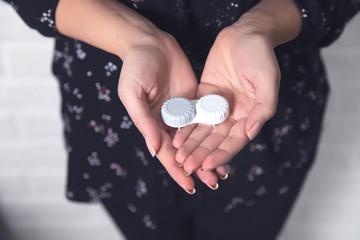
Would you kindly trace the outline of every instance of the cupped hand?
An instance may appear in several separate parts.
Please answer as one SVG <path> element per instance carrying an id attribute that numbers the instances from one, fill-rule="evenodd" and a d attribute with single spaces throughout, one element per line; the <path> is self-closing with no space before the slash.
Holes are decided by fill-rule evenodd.
<path id="1" fill-rule="evenodd" d="M 175 133 L 176 129 L 167 127 L 162 121 L 160 112 L 162 104 L 168 99 L 174 97 L 184 97 L 190 99 L 195 98 L 198 85 L 192 69 L 185 55 L 174 38 L 170 35 L 159 30 L 153 35 L 147 38 L 143 38 L 129 47 L 123 58 L 123 64 L 118 87 L 118 93 L 132 120 L 144 137 L 148 148 L 153 157 L 156 155 L 173 179 L 185 190 L 190 194 L 195 193 L 193 177 L 183 175 L 183 168 L 177 165 L 175 158 L 176 150 L 172 144 L 172 139 Z M 213 173 L 202 176 L 210 176 L 210 178 L 217 178 Z"/>
<path id="2" fill-rule="evenodd" d="M 197 99 L 207 94 L 219 94 L 228 100 L 230 108 L 229 118 L 224 122 L 214 127 L 201 124 L 190 126 L 177 132 L 173 140 L 173 145 L 179 149 L 176 155 L 176 161 L 184 166 L 184 170 L 189 173 L 207 172 L 216 169 L 230 161 L 246 144 L 256 136 L 265 122 L 272 117 L 276 109 L 280 78 L 280 74 L 278 65 L 271 42 L 265 35 L 251 28 L 234 25 L 223 29 L 217 37 L 215 42 L 211 49 L 206 62 L 197 93 Z"/>

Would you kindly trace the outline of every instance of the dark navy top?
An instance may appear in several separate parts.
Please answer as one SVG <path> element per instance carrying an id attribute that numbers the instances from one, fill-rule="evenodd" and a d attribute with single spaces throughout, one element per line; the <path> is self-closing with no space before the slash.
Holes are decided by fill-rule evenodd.
<path id="1" fill-rule="evenodd" d="M 216 191 L 211 190 L 202 184 L 197 184 L 197 193 L 182 200 L 178 198 L 184 193 L 170 177 L 158 161 L 149 155 L 143 138 L 134 125 L 117 95 L 117 85 L 122 64 L 119 57 L 93 47 L 83 42 L 63 36 L 57 31 L 54 15 L 58 0 L 7 0 L 29 26 L 36 29 L 43 35 L 53 37 L 56 42 L 53 58 L 53 73 L 57 77 L 62 98 L 61 110 L 64 124 L 64 133 L 68 155 L 68 168 L 67 197 L 72 200 L 97 202 L 107 199 L 113 199 L 126 206 L 132 212 L 142 218 L 147 227 L 155 229 L 158 218 L 177 212 L 178 206 L 200 204 L 212 211 L 230 212 L 241 206 L 250 207 L 269 196 L 280 199 L 292 191 L 297 191 L 313 161 L 319 136 L 328 90 L 327 81 L 319 49 L 333 42 L 341 33 L 345 24 L 360 8 L 360 0 L 294 0 L 302 13 L 303 23 L 300 35 L 293 41 L 275 49 L 282 76 L 276 115 L 265 124 L 260 134 L 243 149 L 229 164 L 229 179 L 220 183 L 220 188 Z M 123 0 L 123 2 L 152 21 L 161 29 L 170 33 L 176 38 L 188 57 L 198 78 L 201 74 L 207 54 L 219 31 L 231 24 L 259 1 L 251 0 Z"/>

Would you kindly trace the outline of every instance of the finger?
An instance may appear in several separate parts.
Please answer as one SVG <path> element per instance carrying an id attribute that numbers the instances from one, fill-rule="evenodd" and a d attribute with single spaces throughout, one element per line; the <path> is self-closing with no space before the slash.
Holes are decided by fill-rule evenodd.
<path id="1" fill-rule="evenodd" d="M 214 169 L 219 166 L 223 165 L 230 161 L 248 142 L 249 140 L 245 132 L 245 125 L 246 119 L 242 119 L 236 123 L 231 129 L 227 138 L 222 142 L 218 148 L 209 155 L 206 158 L 203 162 L 201 167 L 205 171 L 209 171 Z"/>
<path id="2" fill-rule="evenodd" d="M 221 165 L 223 166 L 216 167 L 214 171 L 215 171 L 215 172 L 222 180 L 226 180 L 228 177 L 228 170 L 226 166 L 227 165 Z"/>
<path id="3" fill-rule="evenodd" d="M 186 159 L 183 164 L 185 172 L 189 173 L 193 172 L 199 168 L 200 168 L 205 158 L 219 147 L 219 146 L 226 138 L 234 122 L 229 119 L 221 124 L 217 125 L 213 130 L 210 135 L 203 140 L 200 145 L 196 146 L 190 144 L 190 147 L 195 148 L 195 149 Z M 188 141 L 184 144 L 184 148 L 188 146 L 185 146 Z M 182 148 L 178 150 L 178 154 L 179 152 Z"/>
<path id="4" fill-rule="evenodd" d="M 156 155 L 161 144 L 161 140 L 160 129 L 156 121 L 152 116 L 149 109 L 148 104 L 144 101 L 135 97 L 127 97 L 127 101 L 124 101 L 124 105 L 128 111 L 129 115 L 136 126 L 141 133 L 144 137 L 148 148 L 152 156 Z M 129 107 L 128 101 L 133 100 Z M 133 104 L 137 107 L 132 106 Z"/>
<path id="5" fill-rule="evenodd" d="M 226 136 L 223 135 L 218 133 L 214 133 L 207 137 L 201 145 L 196 148 L 186 159 L 183 164 L 184 171 L 190 174 L 200 168 L 205 158 L 209 155 L 215 150 L 217 149 L 217 148 L 226 137 Z"/>
<path id="6" fill-rule="evenodd" d="M 254 107 L 249 114 L 248 119 L 246 125 L 246 133 L 249 139 L 252 140 L 257 136 L 265 122 L 269 120 L 275 113 L 276 109 L 276 104 L 265 104 L 259 103 L 254 106 Z"/>
<path id="7" fill-rule="evenodd" d="M 256 104 L 249 114 L 246 125 L 246 132 L 250 140 L 254 139 L 260 130 L 264 123 L 268 120 L 274 115 L 276 110 L 277 104 L 279 85 L 279 74 L 275 73 L 271 76 L 266 78 L 260 75 L 261 81 L 255 81 L 255 98 Z"/>
<path id="8" fill-rule="evenodd" d="M 190 135 L 197 125 L 198 124 L 191 124 L 183 128 L 177 130 L 172 142 L 174 147 L 178 149 L 179 149 Z"/>
<path id="9" fill-rule="evenodd" d="M 203 124 L 198 124 L 197 126 L 183 144 L 178 151 L 175 158 L 178 163 L 182 164 L 188 157 L 201 143 L 212 131 L 213 130 L 212 126 L 207 125 Z"/>
<path id="10" fill-rule="evenodd" d="M 174 140 L 175 134 L 176 136 L 177 129 L 173 128 L 171 128 L 169 127 L 167 131 L 167 132 L 172 140 L 173 138 Z M 165 128 L 167 127 L 165 125 L 164 127 L 160 127 L 164 129 Z"/>
<path id="11" fill-rule="evenodd" d="M 124 105 L 128 112 L 131 118 L 135 125 L 144 137 L 149 151 L 154 158 L 157 152 L 160 147 L 161 142 L 161 138 L 160 129 L 156 121 L 152 116 L 149 108 L 149 104 L 147 102 L 146 95 L 141 89 L 139 94 L 139 86 L 133 84 L 131 85 L 129 84 L 121 86 L 119 83 L 118 92 L 120 99 Z M 119 81 L 122 82 L 122 80 Z"/>
<path id="12" fill-rule="evenodd" d="M 213 190 L 217 190 L 219 186 L 218 182 L 218 178 L 215 172 L 211 171 L 205 172 L 198 170 L 195 173 L 196 177 L 197 177 L 205 184 L 211 189 Z"/>
<path id="13" fill-rule="evenodd" d="M 163 141 L 157 154 L 157 157 L 167 171 L 170 175 L 179 185 L 181 187 L 187 192 L 190 194 L 194 194 L 195 193 L 194 182 L 191 176 L 185 176 L 183 173 L 183 169 L 178 167 L 176 164 L 175 157 L 176 150 L 174 149 L 172 145 L 170 136 L 164 131 L 161 131 L 161 137 Z"/>

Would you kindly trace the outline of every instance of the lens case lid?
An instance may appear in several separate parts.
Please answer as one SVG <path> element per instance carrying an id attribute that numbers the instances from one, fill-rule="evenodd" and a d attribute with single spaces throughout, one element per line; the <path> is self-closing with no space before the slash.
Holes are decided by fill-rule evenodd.
<path id="1" fill-rule="evenodd" d="M 229 105 L 226 99 L 221 96 L 213 94 L 202 96 L 199 100 L 189 100 L 185 98 L 180 97 L 172 98 L 166 101 L 162 106 L 161 110 L 162 118 L 165 124 L 171 127 L 177 128 L 184 127 L 190 124 L 195 123 L 201 123 L 210 125 L 214 125 L 219 124 L 223 122 L 228 118 L 229 114 Z"/>

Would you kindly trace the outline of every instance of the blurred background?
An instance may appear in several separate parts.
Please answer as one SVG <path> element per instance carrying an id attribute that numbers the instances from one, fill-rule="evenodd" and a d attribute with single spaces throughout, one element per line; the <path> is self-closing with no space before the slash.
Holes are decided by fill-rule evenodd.
<path id="1" fill-rule="evenodd" d="M 123 239 L 103 210 L 99 205 L 82 204 L 69 202 L 65 198 L 66 158 L 62 136 L 62 126 L 59 107 L 60 102 L 57 82 L 50 72 L 53 44 L 53 40 L 40 35 L 26 26 L 11 7 L 0 1 L 0 240 L 64 240 L 86 239 L 90 240 L 105 239 L 110 240 Z M 324 59 L 326 63 L 332 89 L 325 118 L 325 124 L 317 159 L 300 196 L 278 240 L 336 240 L 340 239 L 353 240 L 360 240 L 360 52 L 360 15 L 356 16 L 348 26 L 341 38 L 330 47 L 323 50 Z"/>

